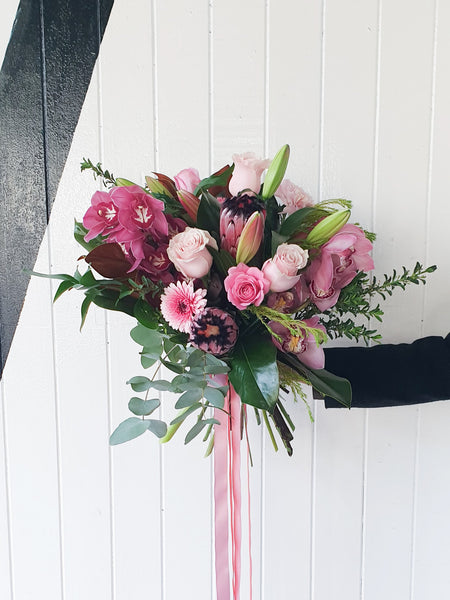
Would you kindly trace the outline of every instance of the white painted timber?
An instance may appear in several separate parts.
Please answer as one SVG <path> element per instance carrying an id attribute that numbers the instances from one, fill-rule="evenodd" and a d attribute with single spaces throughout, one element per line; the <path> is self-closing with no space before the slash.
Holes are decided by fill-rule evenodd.
<path id="1" fill-rule="evenodd" d="M 354 201 L 354 219 L 378 234 L 374 252 L 377 277 L 417 261 L 440 266 L 427 285 L 396 293 L 385 305 L 385 323 L 379 327 L 387 343 L 408 342 L 425 335 L 446 335 L 450 329 L 448 310 L 448 254 L 450 121 L 449 44 L 450 6 L 442 0 L 412 1 L 299 0 L 185 3 L 180 0 L 116 0 L 59 188 L 51 219 L 35 268 L 44 272 L 72 272 L 82 251 L 72 239 L 73 218 L 81 219 L 98 184 L 89 174 L 79 174 L 79 163 L 84 155 L 138 184 L 154 170 L 172 175 L 192 165 L 204 176 L 230 162 L 232 154 L 247 151 L 271 157 L 284 142 L 292 145 L 288 176 L 317 199 L 344 197 Z M 92 309 L 79 334 L 81 295 L 66 293 L 53 307 L 51 298 L 57 284 L 33 278 L 1 383 L 0 442 L 0 598 L 7 600 L 55 600 L 214 599 L 212 468 L 200 440 L 184 446 L 187 422 L 166 447 L 149 433 L 125 445 L 109 448 L 108 435 L 128 415 L 129 377 L 145 373 L 139 363 L 138 348 L 129 336 L 133 319 Z M 282 446 L 275 454 L 266 431 L 258 427 L 250 409 L 249 428 L 254 466 L 250 471 L 253 598 L 260 600 L 426 600 L 450 595 L 449 442 L 450 405 L 444 401 L 432 405 L 380 409 L 328 410 L 308 396 L 316 420 L 312 425 L 303 402 L 286 401 L 295 426 L 294 456 L 288 459 Z M 0 49 L 6 47 L 16 2 L 1 4 Z M 249 557 L 243 552 L 242 600 L 250 600 Z M 173 397 L 162 394 L 162 417 L 174 416 Z M 247 474 L 243 468 L 244 503 Z M 244 541 L 249 521 L 244 515 Z"/>

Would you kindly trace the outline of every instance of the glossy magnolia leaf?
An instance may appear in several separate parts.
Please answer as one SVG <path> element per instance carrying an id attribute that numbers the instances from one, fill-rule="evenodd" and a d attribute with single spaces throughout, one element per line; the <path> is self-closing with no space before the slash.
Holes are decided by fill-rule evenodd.
<path id="1" fill-rule="evenodd" d="M 134 315 L 139 322 L 140 323 L 147 328 L 152 329 L 156 329 L 158 326 L 158 315 L 154 308 L 147 302 L 141 298 L 138 298 L 134 306 Z"/>
<path id="2" fill-rule="evenodd" d="M 202 431 L 205 426 L 212 424 L 220 424 L 220 422 L 215 419 L 207 419 L 199 421 L 190 429 L 185 438 L 185 444 L 187 444 L 191 441 Z"/>
<path id="3" fill-rule="evenodd" d="M 235 165 L 230 166 L 226 165 L 217 172 L 206 178 L 200 181 L 196 188 L 194 192 L 195 196 L 199 194 L 201 190 L 210 189 L 211 194 L 218 195 L 213 188 L 218 188 L 220 189 L 227 188 L 230 179 Z"/>
<path id="4" fill-rule="evenodd" d="M 180 397 L 176 403 L 175 406 L 176 409 L 180 409 L 188 407 L 195 403 L 197 403 L 203 398 L 204 394 L 204 390 L 200 388 L 193 388 L 195 389 L 188 390 L 184 393 Z"/>
<path id="5" fill-rule="evenodd" d="M 272 412 L 278 398 L 279 386 L 278 368 L 276 362 L 276 349 L 269 335 L 259 330 L 250 334 L 242 335 L 234 351 L 229 379 L 234 388 L 239 395 L 242 402 Z"/>
<path id="6" fill-rule="evenodd" d="M 213 407 L 223 409 L 224 405 L 224 396 L 219 388 L 214 388 L 207 386 L 204 391 L 204 396 Z"/>
<path id="7" fill-rule="evenodd" d="M 131 417 L 119 424 L 119 425 L 110 436 L 110 445 L 115 445 L 123 443 L 133 439 L 143 434 L 149 428 L 149 421 L 144 420 L 137 417 Z"/>
<path id="8" fill-rule="evenodd" d="M 150 419 L 145 421 L 148 425 L 148 430 L 155 434 L 158 438 L 162 438 L 166 435 L 167 431 L 167 426 L 165 422 L 158 420 L 157 420 Z"/>
<path id="9" fill-rule="evenodd" d="M 132 397 L 129 402 L 128 405 L 129 410 L 138 416 L 145 416 L 149 415 L 160 406 L 160 400 L 158 399 L 143 400 L 137 397 Z"/>
<path id="10" fill-rule="evenodd" d="M 104 277 L 114 279 L 129 278 L 130 263 L 124 254 L 120 245 L 116 243 L 105 243 L 91 250 L 85 258 L 86 262 L 97 272 Z"/>
<path id="11" fill-rule="evenodd" d="M 281 225 L 279 232 L 280 235 L 290 237 L 301 230 L 307 216 L 311 214 L 313 211 L 317 211 L 317 209 L 313 207 L 305 207 L 296 211 L 287 217 Z"/>
<path id="12" fill-rule="evenodd" d="M 315 370 L 308 367 L 296 359 L 293 355 L 279 352 L 279 360 L 292 368 L 301 374 L 306 376 L 314 388 L 322 394 L 333 398 L 345 406 L 351 408 L 352 391 L 350 382 L 346 379 L 329 372 L 325 369 Z"/>

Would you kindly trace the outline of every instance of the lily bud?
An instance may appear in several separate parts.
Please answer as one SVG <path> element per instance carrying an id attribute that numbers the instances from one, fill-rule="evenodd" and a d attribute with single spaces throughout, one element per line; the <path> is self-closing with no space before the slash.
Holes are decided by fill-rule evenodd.
<path id="1" fill-rule="evenodd" d="M 271 163 L 266 174 L 263 186 L 262 196 L 265 200 L 273 196 L 281 183 L 285 174 L 290 154 L 290 147 L 286 144 L 278 151 Z"/>
<path id="2" fill-rule="evenodd" d="M 248 263 L 255 255 L 260 247 L 263 238 L 265 218 L 263 214 L 257 211 L 255 211 L 250 217 L 244 227 L 240 236 L 236 253 L 236 260 L 237 264 L 242 263 Z"/>
<path id="3" fill-rule="evenodd" d="M 350 216 L 351 210 L 340 210 L 342 211 L 337 211 L 329 215 L 320 221 L 309 233 L 306 238 L 305 242 L 314 247 L 318 247 L 323 245 L 341 229 L 347 222 Z"/>
<path id="4" fill-rule="evenodd" d="M 195 223 L 197 219 L 197 214 L 200 202 L 199 198 L 193 194 L 187 191 L 183 190 L 178 190 L 177 195 L 180 202 L 190 218 Z"/>
<path id="5" fill-rule="evenodd" d="M 171 195 L 168 191 L 166 187 L 157 179 L 146 175 L 145 179 L 147 186 L 152 193 L 160 194 Z"/>
<path id="6" fill-rule="evenodd" d="M 117 186 L 121 187 L 125 187 L 137 185 L 129 180 L 122 178 L 116 178 L 116 182 Z"/>

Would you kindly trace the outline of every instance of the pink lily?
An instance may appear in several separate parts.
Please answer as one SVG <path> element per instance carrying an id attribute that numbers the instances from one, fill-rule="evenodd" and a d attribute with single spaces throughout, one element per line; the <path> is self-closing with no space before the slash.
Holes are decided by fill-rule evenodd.
<path id="1" fill-rule="evenodd" d="M 264 217 L 260 212 L 255 211 L 248 220 L 243 229 L 238 242 L 236 254 L 236 263 L 248 263 L 255 255 L 259 249 L 263 238 L 264 228 Z"/>
<path id="2" fill-rule="evenodd" d="M 200 199 L 192 193 L 188 191 L 184 190 L 178 190 L 177 193 L 178 198 L 183 207 L 192 221 L 195 223 L 197 219 L 197 214 L 200 202 Z"/>

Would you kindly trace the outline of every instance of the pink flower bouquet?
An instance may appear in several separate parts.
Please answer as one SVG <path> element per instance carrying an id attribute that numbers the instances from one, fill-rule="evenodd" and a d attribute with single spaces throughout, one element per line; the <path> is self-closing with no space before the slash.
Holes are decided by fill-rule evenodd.
<path id="1" fill-rule="evenodd" d="M 153 377 L 135 376 L 128 381 L 134 392 L 143 393 L 144 398 L 133 396 L 128 405 L 133 414 L 111 434 L 111 444 L 122 443 L 148 431 L 167 441 L 183 423 L 191 421 L 184 441 L 188 442 L 204 430 L 209 452 L 213 447 L 215 419 L 209 409 L 224 410 L 230 385 L 240 398 L 244 427 L 247 422 L 246 406 L 254 407 L 258 422 L 264 421 L 275 446 L 274 427 L 290 455 L 293 426 L 288 414 L 288 391 L 306 401 L 303 385 L 307 384 L 347 406 L 351 405 L 351 384 L 324 369 L 323 343 L 338 336 L 377 342 L 380 336 L 363 323 L 355 323 L 356 316 L 381 320 L 382 310 L 370 302 L 373 296 L 391 294 L 392 289 L 421 281 L 434 269 L 416 264 L 413 270 L 387 277 L 381 283 L 367 275 L 374 267 L 371 252 L 375 235 L 350 222 L 351 202 L 340 199 L 314 203 L 307 193 L 284 177 L 289 157 L 289 146 L 284 146 L 272 160 L 260 160 L 250 153 L 232 156 L 235 163 L 202 180 L 195 168 L 184 169 L 172 178 L 155 173 L 141 186 L 114 176 L 88 160 L 82 163 L 82 169 L 91 169 L 104 180 L 106 191 L 96 191 L 81 223 L 76 223 L 75 238 L 89 252 L 83 257 L 88 269 L 82 274 L 52 276 L 62 280 L 55 297 L 72 288 L 81 289 L 87 295 L 82 307 L 83 323 L 91 303 L 110 310 L 124 311 L 138 322 L 130 334 L 140 347 L 143 368 L 157 367 Z M 147 398 L 151 390 L 167 390 L 180 395 L 174 407 L 180 411 L 169 424 L 150 417 L 159 405 L 159 400 Z M 175 374 L 171 381 L 154 378 L 161 364 Z"/>

